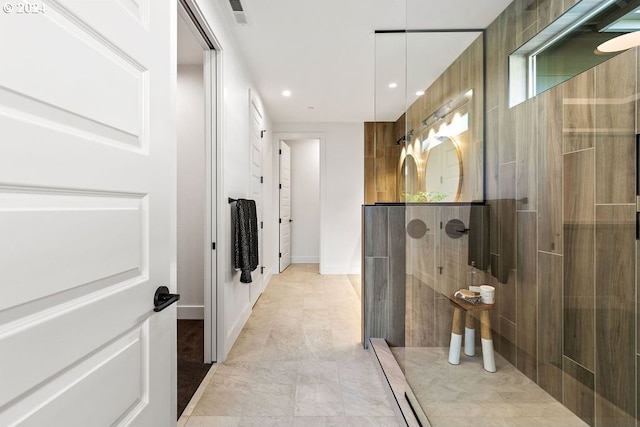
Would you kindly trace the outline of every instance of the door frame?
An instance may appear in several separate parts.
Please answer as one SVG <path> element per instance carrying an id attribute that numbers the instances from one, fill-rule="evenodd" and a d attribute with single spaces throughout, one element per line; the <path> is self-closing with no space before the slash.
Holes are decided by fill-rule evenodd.
<path id="1" fill-rule="evenodd" d="M 279 217 L 279 200 L 280 196 L 279 187 L 279 179 L 280 157 L 278 152 L 281 140 L 290 140 L 315 139 L 319 140 L 319 162 L 320 175 L 319 179 L 320 193 L 320 217 L 319 221 L 320 237 L 319 266 L 319 270 L 320 274 L 324 274 L 325 268 L 324 263 L 326 251 L 325 245 L 325 224 L 324 224 L 326 200 L 326 186 L 325 184 L 327 175 L 326 166 L 326 137 L 325 133 L 319 132 L 277 132 L 272 135 L 273 155 L 274 161 L 273 166 L 273 170 L 278 172 L 278 179 L 273 179 L 273 195 L 274 217 L 277 221 Z M 277 264 L 275 271 L 279 271 L 279 237 L 275 242 L 273 250 L 274 258 Z M 274 221 L 275 235 L 279 236 L 279 223 Z"/>
<path id="2" fill-rule="evenodd" d="M 204 363 L 211 363 L 221 359 L 221 329 L 223 324 L 221 303 L 222 299 L 219 283 L 223 283 L 218 267 L 221 263 L 219 257 L 220 250 L 213 250 L 212 243 L 217 242 L 217 231 L 221 226 L 222 210 L 219 196 L 222 192 L 222 178 L 221 119 L 222 103 L 221 99 L 222 77 L 221 57 L 222 47 L 195 0 L 178 0 L 178 11 L 191 28 L 201 35 L 196 39 L 203 45 L 204 59 L 203 67 L 204 79 L 205 113 L 205 235 L 204 248 Z"/>

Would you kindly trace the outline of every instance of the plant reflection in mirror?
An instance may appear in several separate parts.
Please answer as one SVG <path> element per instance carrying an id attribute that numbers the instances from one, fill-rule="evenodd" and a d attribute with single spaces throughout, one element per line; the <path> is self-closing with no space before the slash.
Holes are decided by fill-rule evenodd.
<path id="1" fill-rule="evenodd" d="M 402 198 L 408 202 L 438 202 L 443 200 L 448 196 L 444 193 L 433 191 L 424 191 L 413 194 L 409 193 L 402 193 Z"/>

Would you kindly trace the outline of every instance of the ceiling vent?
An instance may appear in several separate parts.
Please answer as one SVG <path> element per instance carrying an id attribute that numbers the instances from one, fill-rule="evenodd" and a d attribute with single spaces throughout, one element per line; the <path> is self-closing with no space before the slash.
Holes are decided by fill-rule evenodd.
<path id="1" fill-rule="evenodd" d="M 230 5 L 233 12 L 236 23 L 240 25 L 244 25 L 248 24 L 247 18 L 240 0 L 229 0 Z"/>

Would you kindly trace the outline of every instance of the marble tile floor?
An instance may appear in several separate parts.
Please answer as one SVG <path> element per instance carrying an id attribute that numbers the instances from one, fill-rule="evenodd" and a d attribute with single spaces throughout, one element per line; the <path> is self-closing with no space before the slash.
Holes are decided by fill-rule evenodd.
<path id="1" fill-rule="evenodd" d="M 360 301 L 348 277 L 344 275 L 318 275 L 318 264 L 293 264 L 282 274 L 273 276 L 265 291 L 258 301 L 248 321 L 224 363 L 218 364 L 202 385 L 178 422 L 179 427 L 306 426 L 398 427 L 405 425 L 394 409 L 392 398 L 385 387 L 372 353 L 363 349 L 360 342 Z"/>
<path id="2" fill-rule="evenodd" d="M 406 380 L 433 427 L 456 426 L 510 427 L 515 426 L 530 426 L 559 427 L 588 426 L 584 422 L 508 362 L 496 353 L 497 373 L 486 372 L 482 366 L 481 355 L 478 351 L 475 357 L 461 356 L 461 363 L 457 365 L 448 364 L 448 347 L 409 347 L 407 348 L 390 348 L 405 374 Z"/>

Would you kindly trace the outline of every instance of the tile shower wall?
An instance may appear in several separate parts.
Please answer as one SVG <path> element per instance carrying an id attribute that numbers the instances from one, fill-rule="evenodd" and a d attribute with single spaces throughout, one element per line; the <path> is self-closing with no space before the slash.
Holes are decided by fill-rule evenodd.
<path id="1" fill-rule="evenodd" d="M 497 302 L 493 320 L 497 350 L 514 365 L 589 424 L 597 426 L 636 426 L 638 377 L 636 359 L 640 357 L 636 281 L 638 262 L 635 235 L 635 140 L 637 118 L 638 52 L 632 49 L 548 91 L 513 108 L 508 108 L 508 55 L 576 2 L 552 0 L 517 1 L 511 4 L 488 29 L 486 35 L 486 198 L 491 207 L 492 284 L 496 286 Z"/>
<path id="2" fill-rule="evenodd" d="M 453 309 L 448 297 L 463 286 L 471 269 L 468 265 L 469 235 L 465 234 L 457 238 L 450 238 L 445 232 L 446 223 L 452 219 L 461 220 L 467 228 L 470 223 L 470 205 L 419 205 L 413 206 L 409 205 L 406 209 L 406 218 L 407 224 L 412 221 L 422 221 L 426 226 L 426 233 L 420 237 L 411 237 L 408 233 L 406 238 L 407 266 L 405 329 L 405 347 L 441 347 L 449 345 Z M 487 283 L 487 275 L 478 270 L 480 283 Z"/>
<path id="3" fill-rule="evenodd" d="M 406 267 L 405 206 L 401 205 L 390 206 L 384 205 L 363 206 L 362 213 L 363 234 L 364 238 L 362 268 L 362 314 L 363 318 L 362 341 L 366 349 L 369 343 L 369 338 L 384 338 L 391 346 L 405 346 L 405 293 Z"/>

